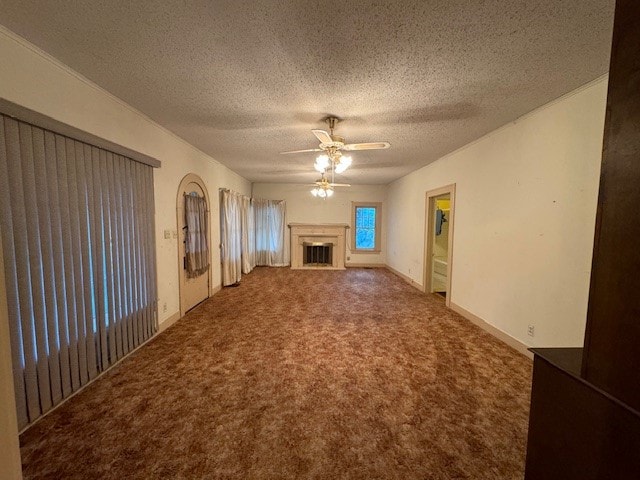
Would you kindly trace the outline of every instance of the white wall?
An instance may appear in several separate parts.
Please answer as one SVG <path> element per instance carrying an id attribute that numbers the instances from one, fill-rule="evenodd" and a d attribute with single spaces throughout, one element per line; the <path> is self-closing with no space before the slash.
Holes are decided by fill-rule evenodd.
<path id="1" fill-rule="evenodd" d="M 214 287 L 220 285 L 218 188 L 228 188 L 246 194 L 250 194 L 250 182 L 241 177 L 99 87 L 93 84 L 48 55 L 0 26 L 0 89 L 1 97 L 121 145 L 159 159 L 163 167 L 154 170 L 159 306 L 159 321 L 163 321 L 179 312 L 179 295 L 177 239 L 164 240 L 163 230 L 177 231 L 176 196 L 180 181 L 188 173 L 194 173 L 203 178 L 211 199 L 211 234 L 213 277 Z"/>
<path id="2" fill-rule="evenodd" d="M 388 239 L 387 264 L 422 285 L 424 260 L 425 192 L 452 183 L 456 184 L 451 301 L 525 344 L 535 346 L 582 346 L 586 315 L 605 113 L 607 78 L 596 81 L 551 103 L 433 163 L 396 181 L 389 186 L 387 223 Z M 527 325 L 535 325 L 535 337 L 527 336 Z"/>
<path id="3" fill-rule="evenodd" d="M 332 197 L 327 200 L 313 197 L 310 192 L 311 187 L 307 185 L 293 184 L 274 184 L 254 183 L 253 188 L 253 197 L 275 200 L 285 200 L 287 211 L 287 223 L 342 223 L 351 224 L 351 208 L 352 202 L 382 202 L 382 251 L 378 254 L 371 253 L 357 254 L 351 252 L 351 238 L 347 239 L 347 264 L 385 264 L 385 253 L 387 249 L 386 226 L 385 218 L 387 214 L 386 207 L 386 197 L 387 185 L 355 185 L 351 187 L 337 187 Z M 313 158 L 309 163 L 311 173 L 313 173 Z"/>

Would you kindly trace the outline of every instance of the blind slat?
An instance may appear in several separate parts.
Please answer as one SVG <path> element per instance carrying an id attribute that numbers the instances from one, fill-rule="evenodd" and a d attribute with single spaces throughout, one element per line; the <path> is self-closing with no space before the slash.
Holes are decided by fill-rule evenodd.
<path id="1" fill-rule="evenodd" d="M 127 285 L 127 292 L 125 305 L 126 311 L 125 318 L 126 332 L 127 350 L 129 351 L 134 348 L 133 308 L 135 295 L 132 280 L 134 277 L 132 266 L 131 219 L 129 214 L 133 200 L 130 193 L 131 190 L 129 184 L 131 180 L 129 169 L 130 164 L 122 156 L 120 159 L 120 177 L 125 186 L 123 190 L 123 202 L 124 206 L 122 211 L 123 225 L 123 235 L 124 249 L 125 269 Z"/>
<path id="2" fill-rule="evenodd" d="M 146 317 L 145 324 L 145 340 L 150 338 L 152 331 L 151 298 L 149 286 L 150 285 L 149 272 L 149 267 L 146 260 L 149 247 L 149 214 L 146 202 L 147 197 L 146 190 L 148 186 L 144 168 L 140 168 L 140 176 L 141 206 L 143 222 L 141 226 L 141 236 L 142 240 L 141 251 L 141 261 L 144 281 L 143 283 L 144 301 Z"/>
<path id="3" fill-rule="evenodd" d="M 71 381 L 71 390 L 74 391 L 80 387 L 78 359 L 75 335 L 75 331 L 72 327 L 72 321 L 76 317 L 75 306 L 75 300 L 73 258 L 73 252 L 70 214 L 71 204 L 69 188 L 66 147 L 66 138 L 55 135 L 55 141 L 58 176 L 58 189 L 60 205 L 59 211 L 61 219 L 65 290 L 64 288 L 65 300 L 64 305 L 65 313 L 60 322 L 61 342 L 65 342 L 67 346 L 69 369 L 69 374 Z"/>
<path id="4" fill-rule="evenodd" d="M 0 115 L 0 233 L 2 234 L 4 251 L 14 252 L 13 258 L 5 259 L 5 274 L 7 289 L 7 298 L 9 317 L 15 319 L 19 318 L 19 299 L 17 289 L 17 267 L 16 263 L 13 219 L 11 213 L 11 201 L 7 149 L 8 144 L 5 133 L 5 128 L 8 128 L 8 122 Z M 13 377 L 15 389 L 18 423 L 24 426 L 28 421 L 28 415 L 24 374 L 24 359 L 21 322 L 10 322 L 10 329 L 13 369 Z M 15 368 L 16 364 L 21 368 Z"/>
<path id="5" fill-rule="evenodd" d="M 72 380 L 75 380 L 74 390 L 88 382 L 86 363 L 84 359 L 85 346 L 81 336 L 83 329 L 79 327 L 84 316 L 84 294 L 76 288 L 84 282 L 81 260 L 82 239 L 80 232 L 80 207 L 82 200 L 82 193 L 83 185 L 78 182 L 83 178 L 78 176 L 78 159 L 74 141 L 70 139 L 63 139 L 65 143 L 67 178 L 67 186 L 69 190 L 69 224 L 71 235 L 71 249 L 66 257 L 70 262 L 70 266 L 73 270 L 73 282 L 66 287 L 74 292 L 74 302 L 72 315 L 67 320 L 70 336 L 70 348 L 72 367 Z"/>
<path id="6" fill-rule="evenodd" d="M 39 416 L 41 412 L 38 389 L 36 333 L 33 323 L 33 305 L 31 297 L 31 283 L 28 242 L 28 230 L 23 185 L 23 177 L 20 144 L 19 123 L 7 119 L 7 129 L 6 134 L 9 174 L 14 181 L 10 182 L 9 186 L 11 193 L 11 210 L 13 214 L 14 226 L 15 250 L 17 273 L 17 289 L 19 305 L 19 316 L 22 329 L 23 350 L 24 358 L 24 377 L 28 415 L 30 419 Z"/>
<path id="7" fill-rule="evenodd" d="M 115 310 L 113 290 L 113 283 L 114 275 L 112 253 L 111 211 L 110 186 L 107 164 L 107 152 L 103 150 L 99 150 L 100 175 L 102 180 L 103 232 L 104 237 L 103 244 L 103 259 L 105 268 L 104 275 L 105 303 L 105 317 L 107 321 L 108 365 L 111 365 L 117 361 L 116 346 Z"/>
<path id="8" fill-rule="evenodd" d="M 107 333 L 108 319 L 106 314 L 105 285 L 104 246 L 105 245 L 104 230 L 104 223 L 102 199 L 102 182 L 100 165 L 99 150 L 95 147 L 91 147 L 91 154 L 93 170 L 94 212 L 93 226 L 92 231 L 94 231 L 93 254 L 93 261 L 96 274 L 94 277 L 95 281 L 94 287 L 96 292 L 97 317 L 100 359 L 100 369 L 103 370 L 109 366 Z"/>
<path id="9" fill-rule="evenodd" d="M 120 322 L 122 341 L 122 351 L 124 356 L 130 351 L 128 339 L 128 328 L 129 318 L 128 295 L 129 289 L 126 252 L 127 248 L 126 239 L 127 232 L 126 225 L 126 219 L 123 213 L 126 203 L 125 189 L 120 188 L 116 193 L 117 216 L 117 220 L 119 227 L 118 243 L 119 263 L 120 304 L 121 313 Z M 124 174 L 123 167 L 125 159 L 119 155 L 114 155 L 114 175 L 116 179 L 122 179 Z"/>
<path id="10" fill-rule="evenodd" d="M 44 291 L 44 314 L 46 321 L 46 330 L 47 354 L 49 377 L 52 404 L 58 403 L 62 398 L 62 390 L 60 372 L 60 361 L 58 340 L 57 315 L 56 281 L 54 273 L 54 263 L 52 229 L 52 222 L 49 205 L 50 201 L 47 178 L 39 172 L 46 172 L 45 155 L 45 144 L 44 133 L 41 129 L 33 127 L 32 132 L 35 189 L 37 206 L 42 260 L 41 265 L 42 284 Z M 51 405 L 43 405 L 43 409 L 48 409 Z"/>
<path id="11" fill-rule="evenodd" d="M 40 407 L 44 412 L 52 406 L 49 371 L 47 336 L 47 325 L 44 301 L 44 281 L 42 267 L 43 263 L 38 215 L 32 212 L 38 212 L 37 196 L 35 182 L 34 159 L 32 129 L 31 125 L 19 124 L 19 130 L 24 192 L 25 212 L 27 219 L 27 237 L 29 252 L 29 263 L 31 292 L 24 295 L 30 295 L 33 311 L 33 316 L 31 320 L 35 333 L 35 355 L 38 383 L 38 392 Z"/>
<path id="12" fill-rule="evenodd" d="M 68 337 L 65 331 L 66 327 L 64 320 L 66 316 L 66 300 L 64 273 L 64 264 L 63 259 L 64 253 L 60 211 L 60 208 L 50 208 L 51 236 L 53 263 L 56 306 L 56 326 L 59 354 L 59 364 L 61 381 L 62 397 L 65 398 L 72 393 L 71 383 L 69 357 Z M 60 201 L 57 177 L 57 165 L 55 137 L 53 133 L 44 131 L 45 143 L 45 170 L 50 205 L 60 205 Z"/>
<path id="13" fill-rule="evenodd" d="M 117 212 L 121 209 L 121 204 L 118 199 L 115 177 L 115 160 L 114 156 L 111 152 L 107 152 L 107 164 L 109 183 L 110 207 L 111 241 L 112 262 L 113 270 L 113 293 L 114 323 L 116 342 L 116 347 L 115 358 L 120 359 L 123 355 L 122 330 L 122 313 L 121 309 L 122 301 L 121 276 L 121 269 L 120 250 L 119 246 L 121 235 Z"/>
<path id="14" fill-rule="evenodd" d="M 88 199 L 88 184 L 91 180 L 91 163 L 87 145 L 74 141 L 77 177 L 80 185 L 78 189 L 78 204 L 83 207 L 79 209 L 79 224 L 80 250 L 76 252 L 76 261 L 81 265 L 82 281 L 75 284 L 73 288 L 82 293 L 83 300 L 82 304 L 83 310 L 78 316 L 78 328 L 82 333 L 78 342 L 78 354 L 82 383 L 84 384 L 97 376 L 97 369 L 95 365 L 95 342 L 93 322 L 92 287 L 91 281 L 92 277 L 91 266 L 91 246 L 88 216 L 86 207 Z"/>
<path id="15" fill-rule="evenodd" d="M 86 330 L 88 333 L 85 342 L 87 346 L 87 369 L 89 376 L 89 380 L 93 380 L 98 374 L 98 357 L 96 351 L 97 333 L 97 325 L 96 321 L 97 315 L 96 308 L 95 293 L 97 278 L 94 251 L 96 247 L 96 238 L 95 201 L 93 189 L 93 163 L 91 155 L 91 146 L 84 143 L 82 150 L 82 157 L 84 164 L 86 182 L 87 228 L 86 251 L 89 268 L 88 273 L 85 277 L 85 284 L 89 287 L 88 294 L 85 288 L 85 295 L 88 295 L 86 305 L 88 312 L 86 320 Z"/>
<path id="16" fill-rule="evenodd" d="M 87 384 L 90 378 L 88 371 L 86 338 L 87 336 L 86 321 L 88 303 L 86 293 L 83 289 L 88 273 L 87 268 L 83 261 L 83 253 L 86 248 L 86 222 L 83 217 L 84 206 L 86 202 L 86 195 L 85 191 L 86 175 L 83 159 L 83 151 L 82 144 L 72 140 L 68 145 L 68 153 L 73 156 L 73 162 L 71 166 L 75 171 L 75 208 L 72 222 L 75 233 L 74 238 L 78 246 L 74 253 L 75 284 L 71 287 L 76 291 L 76 316 L 74 324 L 76 329 L 77 339 L 77 353 L 81 386 Z"/>
<path id="17" fill-rule="evenodd" d="M 147 248 L 147 252 L 146 263 L 149 269 L 148 279 L 149 299 L 149 304 L 151 305 L 152 319 L 152 326 L 151 335 L 155 334 L 158 329 L 157 307 L 158 299 L 157 286 L 155 281 L 156 275 L 156 248 L 155 215 L 152 206 L 155 205 L 153 175 L 153 170 L 146 170 L 147 185 L 146 194 L 147 194 L 145 203 L 148 209 L 148 217 L 149 224 L 147 228 L 148 241 L 146 242 Z"/>
<path id="18" fill-rule="evenodd" d="M 132 278 L 139 278 L 139 270 L 137 264 L 137 238 L 136 234 L 137 228 L 135 205 L 137 201 L 135 189 L 131 188 L 129 189 L 132 199 L 131 206 L 127 212 L 129 216 L 131 224 L 130 237 L 131 267 Z M 139 338 L 141 319 L 139 311 L 140 300 L 139 293 L 139 281 L 133 285 L 132 292 L 132 320 L 133 348 L 137 347 L 140 343 Z M 135 183 L 135 164 L 128 163 L 127 167 L 128 173 L 128 181 L 132 187 Z"/>

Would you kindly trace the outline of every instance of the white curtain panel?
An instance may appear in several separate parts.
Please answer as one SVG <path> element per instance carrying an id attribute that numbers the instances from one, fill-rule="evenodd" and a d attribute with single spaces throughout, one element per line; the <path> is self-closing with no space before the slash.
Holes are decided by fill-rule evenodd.
<path id="1" fill-rule="evenodd" d="M 233 285 L 241 281 L 241 275 L 251 272 L 255 266 L 272 266 L 276 267 L 288 265 L 288 254 L 285 241 L 286 225 L 286 205 L 284 201 L 253 199 L 235 192 L 223 190 L 221 196 L 222 282 L 224 286 Z"/>
<path id="2" fill-rule="evenodd" d="M 222 270 L 222 282 L 223 286 L 227 286 L 235 284 L 241 280 L 242 266 L 242 232 L 241 209 L 242 200 L 240 194 L 234 192 L 223 190 L 221 194 L 221 232 L 222 248 L 221 252 Z"/>
<path id="3" fill-rule="evenodd" d="M 241 224 L 242 248 L 241 252 L 242 262 L 242 273 L 246 274 L 251 272 L 256 265 L 255 246 L 255 227 L 252 201 L 249 197 L 243 196 L 241 198 Z"/>
<path id="4" fill-rule="evenodd" d="M 288 258 L 286 250 L 285 234 L 286 224 L 285 216 L 286 212 L 286 205 L 285 201 L 278 201 L 257 199 L 253 199 L 253 205 L 255 221 L 256 266 L 286 266 L 288 263 Z"/>
<path id="5" fill-rule="evenodd" d="M 197 195 L 185 194 L 184 199 L 186 232 L 185 247 L 187 277 L 191 278 L 195 278 L 207 272 L 209 268 L 209 248 L 207 240 L 208 222 L 208 213 L 206 199 Z"/>

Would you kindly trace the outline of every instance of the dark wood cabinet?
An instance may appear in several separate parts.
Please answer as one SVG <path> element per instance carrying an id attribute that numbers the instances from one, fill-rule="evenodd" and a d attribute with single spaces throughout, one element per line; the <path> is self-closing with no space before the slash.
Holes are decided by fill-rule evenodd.
<path id="1" fill-rule="evenodd" d="M 526 480 L 610 480 L 621 479 L 628 480 L 640 478 L 640 414 L 611 395 L 587 381 L 581 374 L 583 348 L 567 348 L 563 349 L 534 349 L 535 355 L 527 456 Z"/>

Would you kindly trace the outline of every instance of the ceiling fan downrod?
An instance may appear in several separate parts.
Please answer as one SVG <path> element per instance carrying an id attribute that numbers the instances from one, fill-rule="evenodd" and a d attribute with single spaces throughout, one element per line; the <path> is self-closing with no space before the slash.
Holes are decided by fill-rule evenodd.
<path id="1" fill-rule="evenodd" d="M 337 121 L 339 121 L 337 117 L 328 116 L 326 120 L 328 124 L 330 130 L 330 134 L 333 138 L 334 132 L 335 125 L 339 122 Z"/>

